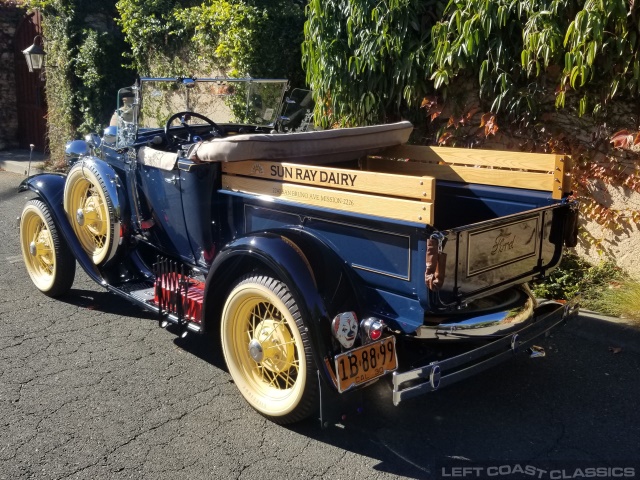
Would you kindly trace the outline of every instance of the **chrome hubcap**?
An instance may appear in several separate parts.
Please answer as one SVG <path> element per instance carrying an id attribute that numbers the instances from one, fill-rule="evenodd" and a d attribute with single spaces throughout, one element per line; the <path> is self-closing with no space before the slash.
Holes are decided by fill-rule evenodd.
<path id="1" fill-rule="evenodd" d="M 37 251 L 37 247 L 35 241 L 32 241 L 29 245 L 29 252 L 31 255 L 32 256 L 36 256 Z"/>
<path id="2" fill-rule="evenodd" d="M 262 346 L 260 342 L 256 339 L 252 339 L 249 344 L 249 353 L 253 360 L 258 363 L 262 362 L 264 355 Z"/>
<path id="3" fill-rule="evenodd" d="M 83 209 L 78 209 L 76 215 L 76 221 L 79 226 L 83 226 L 85 221 Z"/>

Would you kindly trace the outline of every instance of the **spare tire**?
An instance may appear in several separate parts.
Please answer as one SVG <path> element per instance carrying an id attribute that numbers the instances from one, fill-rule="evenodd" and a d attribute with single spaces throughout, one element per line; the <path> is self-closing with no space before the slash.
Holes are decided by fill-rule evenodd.
<path id="1" fill-rule="evenodd" d="M 74 231 L 81 245 L 96 265 L 104 264 L 114 257 L 120 241 L 120 219 L 116 210 L 117 198 L 112 198 L 115 194 L 115 189 L 108 187 L 114 179 L 109 179 L 93 161 L 80 161 L 71 168 L 67 177 L 64 190 L 64 208 Z"/>

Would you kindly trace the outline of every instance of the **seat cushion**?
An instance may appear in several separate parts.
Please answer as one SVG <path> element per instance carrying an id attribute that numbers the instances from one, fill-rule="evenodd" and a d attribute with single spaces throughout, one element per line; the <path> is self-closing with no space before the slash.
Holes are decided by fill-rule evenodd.
<path id="1" fill-rule="evenodd" d="M 148 166 L 170 171 L 173 170 L 176 164 L 178 157 L 177 153 L 170 152 L 166 152 L 148 147 L 144 146 L 139 149 L 137 158 L 139 163 Z"/>

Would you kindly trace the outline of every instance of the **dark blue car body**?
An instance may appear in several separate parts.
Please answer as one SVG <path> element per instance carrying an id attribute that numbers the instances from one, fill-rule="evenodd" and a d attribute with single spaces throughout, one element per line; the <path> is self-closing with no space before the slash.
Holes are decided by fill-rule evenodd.
<path id="1" fill-rule="evenodd" d="M 435 214 L 440 222 L 434 225 L 380 217 L 374 212 L 357 214 L 224 188 L 220 163 L 200 163 L 181 156 L 171 171 L 138 163 L 136 149 L 152 143 L 161 129 L 138 129 L 134 142 L 124 146 L 103 139 L 77 142 L 69 148 L 69 163 L 92 162 L 109 182 L 120 225 L 117 255 L 97 266 L 82 249 L 63 205 L 65 175 L 43 174 L 28 178 L 20 188 L 32 190 L 47 204 L 57 226 L 81 267 L 98 283 L 119 296 L 157 313 L 162 321 L 177 324 L 182 331 L 218 333 L 220 315 L 231 285 L 238 279 L 254 271 L 266 272 L 288 285 L 301 310 L 316 365 L 325 387 L 336 389 L 335 357 L 343 351 L 332 333 L 332 320 L 342 312 L 355 312 L 358 319 L 373 318 L 382 321 L 387 335 L 435 344 L 455 340 L 469 346 L 462 355 L 432 362 L 408 371 L 401 355 L 399 369 L 394 375 L 394 402 L 444 386 L 492 365 L 531 345 L 541 334 L 575 314 L 577 304 L 535 303 L 528 315 L 509 325 L 508 314 L 534 301 L 523 284 L 545 276 L 559 264 L 564 246 L 573 234 L 567 226 L 575 212 L 575 203 L 566 198 L 556 198 L 548 191 L 437 180 Z M 202 283 L 204 293 L 201 318 L 186 320 L 177 312 L 164 309 L 138 293 L 155 286 L 160 258 L 169 260 Z M 482 261 L 472 250 L 472 241 L 484 232 L 494 232 L 506 225 L 536 225 L 536 251 L 491 268 L 470 273 L 469 264 Z M 442 288 L 433 291 L 425 286 L 428 241 L 438 237 L 446 274 Z M 225 134 L 242 134 L 243 125 L 223 124 Z M 269 133 L 276 125 L 251 126 L 254 133 Z M 118 126 L 107 131 L 113 137 Z"/>

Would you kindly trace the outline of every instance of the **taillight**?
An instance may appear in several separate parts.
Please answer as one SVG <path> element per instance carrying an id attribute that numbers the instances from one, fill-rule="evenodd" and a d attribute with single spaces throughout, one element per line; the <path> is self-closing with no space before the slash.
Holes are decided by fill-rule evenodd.
<path id="1" fill-rule="evenodd" d="M 363 334 L 363 343 L 366 343 L 379 340 L 382 336 L 383 331 L 385 326 L 383 321 L 376 318 L 372 317 L 365 319 L 361 322 L 360 327 Z"/>

